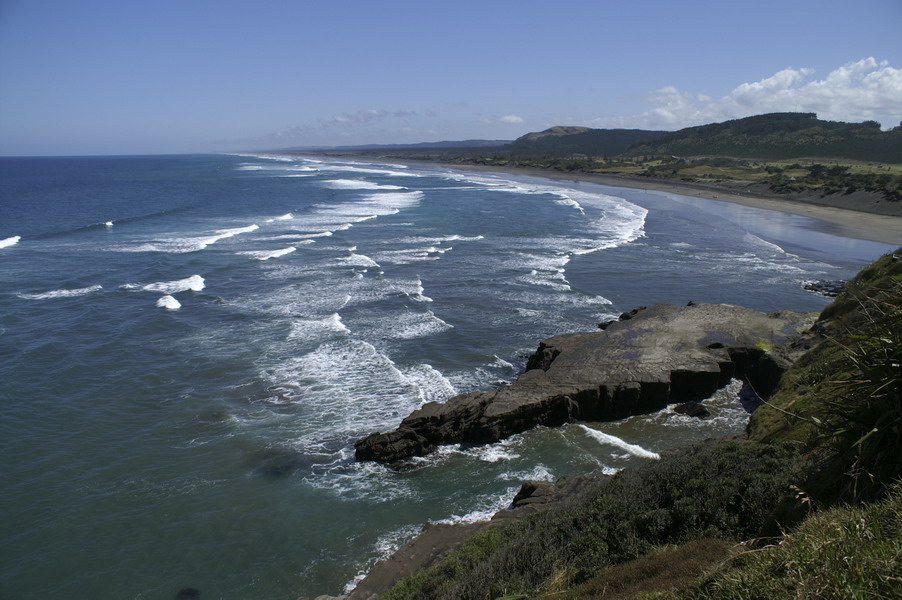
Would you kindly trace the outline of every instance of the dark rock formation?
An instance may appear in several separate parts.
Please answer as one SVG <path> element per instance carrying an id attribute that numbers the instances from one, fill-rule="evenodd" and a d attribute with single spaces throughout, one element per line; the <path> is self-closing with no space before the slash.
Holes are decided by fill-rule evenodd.
<path id="1" fill-rule="evenodd" d="M 759 395 L 767 397 L 790 362 L 766 351 L 796 334 L 806 324 L 806 316 L 790 311 L 768 315 L 735 305 L 692 303 L 684 307 L 662 304 L 631 312 L 602 331 L 555 336 L 544 341 L 528 362 L 528 370 L 513 383 L 495 390 L 455 396 L 443 404 L 430 402 L 408 416 L 394 432 L 373 434 L 355 444 L 357 459 L 388 462 L 429 453 L 440 444 L 494 442 L 538 425 L 555 426 L 572 421 L 603 421 L 656 411 L 671 403 L 703 400 L 735 377 L 749 380 Z"/>
<path id="2" fill-rule="evenodd" d="M 710 413 L 704 405 L 697 402 L 691 401 L 676 406 L 674 409 L 675 412 L 692 417 L 703 418 L 710 416 Z"/>
<path id="3" fill-rule="evenodd" d="M 841 280 L 827 281 L 829 280 L 819 280 L 815 281 L 808 281 L 803 284 L 803 289 L 814 292 L 827 297 L 837 297 L 844 290 L 845 282 Z"/>

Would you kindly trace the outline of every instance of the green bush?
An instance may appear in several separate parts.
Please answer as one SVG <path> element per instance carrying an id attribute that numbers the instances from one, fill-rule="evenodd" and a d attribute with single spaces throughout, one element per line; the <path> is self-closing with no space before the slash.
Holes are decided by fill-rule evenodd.
<path id="1" fill-rule="evenodd" d="M 523 519 L 494 534 L 492 551 L 482 554 L 480 560 L 470 560 L 471 550 L 460 549 L 424 573 L 399 583 L 386 597 L 392 599 L 491 600 L 501 596 L 545 590 L 551 582 L 564 587 L 587 581 L 603 568 L 644 555 L 662 544 L 678 543 L 699 537 L 740 539 L 759 533 L 801 469 L 796 453 L 785 447 L 723 442 L 713 442 L 682 448 L 655 461 L 601 481 L 593 488 L 565 504 Z"/>

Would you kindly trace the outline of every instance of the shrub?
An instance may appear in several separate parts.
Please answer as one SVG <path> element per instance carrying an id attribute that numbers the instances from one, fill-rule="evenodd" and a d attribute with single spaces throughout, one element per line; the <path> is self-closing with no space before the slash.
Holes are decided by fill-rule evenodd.
<path id="1" fill-rule="evenodd" d="M 496 534 L 494 550 L 481 560 L 471 561 L 462 556 L 463 548 L 453 553 L 416 581 L 403 581 L 388 594 L 391 599 L 491 600 L 504 595 L 547 589 L 551 583 L 561 588 L 587 581 L 605 567 L 642 556 L 662 544 L 678 543 L 697 537 L 741 539 L 758 533 L 801 469 L 797 455 L 786 447 L 726 442 L 712 442 L 682 448 L 641 467 L 625 471 L 613 478 L 601 480 L 596 486 L 571 501 L 516 522 Z"/>

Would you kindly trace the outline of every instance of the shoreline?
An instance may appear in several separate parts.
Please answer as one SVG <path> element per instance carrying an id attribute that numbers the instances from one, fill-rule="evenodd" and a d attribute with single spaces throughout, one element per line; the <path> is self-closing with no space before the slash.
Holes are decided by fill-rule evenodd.
<path id="1" fill-rule="evenodd" d="M 873 213 L 827 205 L 794 198 L 770 197 L 752 193 L 741 193 L 727 187 L 676 181 L 660 181 L 587 173 L 565 173 L 532 167 L 521 167 L 463 164 L 447 162 L 382 157 L 402 164 L 419 165 L 430 165 L 462 171 L 477 171 L 513 175 L 522 175 L 560 181 L 580 182 L 615 187 L 665 192 L 792 214 L 827 222 L 836 228 L 830 231 L 838 236 L 902 246 L 902 216 Z M 361 156 L 356 158 L 374 158 Z"/>

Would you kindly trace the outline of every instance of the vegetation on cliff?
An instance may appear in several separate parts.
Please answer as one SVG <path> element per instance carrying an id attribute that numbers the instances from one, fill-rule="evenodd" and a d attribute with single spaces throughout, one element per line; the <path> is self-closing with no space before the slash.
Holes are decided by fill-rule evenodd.
<path id="1" fill-rule="evenodd" d="M 822 316 L 811 332 L 797 343 L 811 349 L 785 375 L 775 395 L 751 419 L 748 441 L 715 441 L 667 453 L 661 460 L 602 481 L 576 498 L 501 528 L 487 529 L 439 563 L 402 581 L 381 598 L 399 599 L 591 598 L 897 598 L 902 572 L 902 420 L 902 262 L 888 255 L 862 271 Z"/>
<path id="2" fill-rule="evenodd" d="M 902 126 L 882 132 L 878 122 L 849 123 L 820 120 L 815 113 L 771 113 L 683 129 L 654 138 L 646 142 L 634 145 L 625 153 L 630 156 L 651 155 L 665 156 L 670 155 L 691 156 L 710 155 L 779 160 L 800 157 L 838 158 L 893 163 L 902 163 Z"/>

